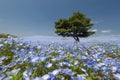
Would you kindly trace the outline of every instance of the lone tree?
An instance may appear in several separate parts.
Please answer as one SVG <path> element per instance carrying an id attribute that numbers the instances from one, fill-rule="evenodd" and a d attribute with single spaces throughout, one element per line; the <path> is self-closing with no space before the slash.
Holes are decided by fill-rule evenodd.
<path id="1" fill-rule="evenodd" d="M 72 37 L 77 41 L 79 42 L 79 37 L 87 37 L 95 33 L 95 31 L 90 31 L 91 27 L 92 29 L 93 24 L 91 23 L 91 19 L 86 17 L 85 15 L 79 12 L 74 12 L 72 16 L 67 19 L 62 19 L 64 18 L 57 20 L 59 21 L 55 22 L 55 26 L 56 30 L 55 33 L 57 33 L 57 35 L 65 37 Z"/>

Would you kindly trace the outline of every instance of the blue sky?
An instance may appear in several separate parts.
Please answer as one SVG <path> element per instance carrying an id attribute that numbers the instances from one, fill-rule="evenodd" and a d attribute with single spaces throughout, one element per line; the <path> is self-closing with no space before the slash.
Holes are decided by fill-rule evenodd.
<path id="1" fill-rule="evenodd" d="M 93 23 L 94 23 L 93 29 L 97 30 L 96 35 L 119 35 L 120 33 L 120 14 L 120 4 L 119 6 L 120 0 L 0 0 L 0 33 L 7 33 L 14 34 L 20 36 L 25 36 L 42 35 L 51 36 L 55 36 L 57 35 L 53 32 L 55 31 L 54 26 L 54 22 L 58 20 L 60 18 L 67 18 L 72 15 L 73 12 L 78 11 L 82 12 L 82 13 L 86 14 L 87 17 L 91 18 Z"/>

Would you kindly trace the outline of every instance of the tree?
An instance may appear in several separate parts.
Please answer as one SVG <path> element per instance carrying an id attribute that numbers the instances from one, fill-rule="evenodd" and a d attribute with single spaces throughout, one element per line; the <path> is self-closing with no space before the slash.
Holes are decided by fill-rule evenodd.
<path id="1" fill-rule="evenodd" d="M 9 36 L 12 37 L 16 38 L 17 36 L 9 34 L 2 33 L 1 35 L 0 33 L 0 38 L 8 38 Z"/>
<path id="2" fill-rule="evenodd" d="M 62 19 L 64 18 L 57 20 L 59 21 L 55 22 L 55 29 L 56 29 L 55 33 L 57 33 L 57 35 L 65 37 L 72 37 L 77 41 L 79 42 L 79 37 L 87 37 L 95 33 L 95 31 L 90 31 L 91 27 L 92 29 L 93 23 L 91 23 L 91 19 L 86 17 L 85 15 L 79 12 L 74 12 L 72 16 L 67 19 Z"/>

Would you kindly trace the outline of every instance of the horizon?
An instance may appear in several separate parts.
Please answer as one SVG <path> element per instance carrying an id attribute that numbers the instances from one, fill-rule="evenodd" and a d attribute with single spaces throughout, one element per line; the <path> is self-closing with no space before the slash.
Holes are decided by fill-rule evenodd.
<path id="1" fill-rule="evenodd" d="M 14 0 L 1 0 L 0 3 L 0 33 L 5 33 L 14 35 L 19 36 L 38 36 L 36 35 L 44 36 L 58 36 L 54 33 L 55 29 L 54 26 L 54 22 L 60 19 L 61 18 L 66 18 L 70 17 L 73 13 L 74 12 L 79 11 L 84 14 L 89 18 L 91 18 L 91 19 L 94 24 L 95 25 L 91 28 L 96 31 L 97 31 L 93 36 L 92 34 L 93 38 L 95 36 L 101 36 L 116 35 L 120 35 L 120 31 L 119 33 L 120 27 L 119 28 L 120 22 L 120 18 L 119 16 L 120 12 L 119 7 L 120 7 L 119 3 L 120 1 L 118 0 L 115 1 L 111 0 L 90 0 L 92 1 L 85 0 L 71 1 L 65 0 L 67 1 L 61 0 L 53 0 L 49 1 L 45 0 L 44 1 L 40 0 L 22 0 L 18 1 Z"/>

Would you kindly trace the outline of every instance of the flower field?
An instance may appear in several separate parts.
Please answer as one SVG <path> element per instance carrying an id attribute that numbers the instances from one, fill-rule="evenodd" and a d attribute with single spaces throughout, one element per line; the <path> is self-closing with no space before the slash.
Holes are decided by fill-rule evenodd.
<path id="1" fill-rule="evenodd" d="M 39 42 L 24 41 L 19 39 L 17 40 L 12 39 L 14 38 L 9 38 L 7 39 L 1 39 L 0 42 L 0 80 L 120 80 L 120 45 L 119 41 L 116 45 L 116 43 L 104 42 L 92 42 L 80 43 L 82 44 L 75 42 L 48 42 L 44 43 L 39 41 Z"/>

